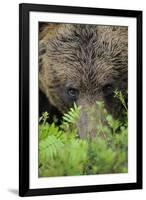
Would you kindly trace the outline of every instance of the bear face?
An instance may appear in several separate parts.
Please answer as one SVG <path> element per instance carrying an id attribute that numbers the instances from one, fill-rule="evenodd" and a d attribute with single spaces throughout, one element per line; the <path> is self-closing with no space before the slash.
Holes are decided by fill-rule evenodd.
<path id="1" fill-rule="evenodd" d="M 81 136 L 85 136 L 86 132 L 90 132 L 94 129 L 93 124 L 90 126 L 89 111 L 94 110 L 96 101 L 104 101 L 106 109 L 115 117 L 120 117 L 121 113 L 121 106 L 118 100 L 114 98 L 114 93 L 115 89 L 119 90 L 125 95 L 127 90 L 128 64 L 128 27 L 92 25 L 60 24 L 52 24 L 46 23 L 40 32 L 39 51 L 39 84 L 40 88 L 47 97 L 48 101 L 62 113 L 67 112 L 74 102 L 82 108 L 79 127 Z M 93 115 L 99 113 L 96 110 Z"/>

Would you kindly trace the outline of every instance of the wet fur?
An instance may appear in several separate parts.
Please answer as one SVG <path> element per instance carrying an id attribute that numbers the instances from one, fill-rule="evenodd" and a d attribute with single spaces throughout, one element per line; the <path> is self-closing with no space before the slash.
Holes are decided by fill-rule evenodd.
<path id="1" fill-rule="evenodd" d="M 90 25 L 60 24 L 40 23 L 39 42 L 39 86 L 42 93 L 45 94 L 49 104 L 56 108 L 61 113 L 67 112 L 71 105 L 67 101 L 65 95 L 65 88 L 68 87 L 78 88 L 80 94 L 77 103 L 79 105 L 92 105 L 99 100 L 103 100 L 109 112 L 116 116 L 120 115 L 121 107 L 116 99 L 112 97 L 109 98 L 103 91 L 104 87 L 109 84 L 113 84 L 113 89 L 117 89 L 122 91 L 126 95 L 127 88 L 128 52 L 128 28 L 125 27 Z"/>

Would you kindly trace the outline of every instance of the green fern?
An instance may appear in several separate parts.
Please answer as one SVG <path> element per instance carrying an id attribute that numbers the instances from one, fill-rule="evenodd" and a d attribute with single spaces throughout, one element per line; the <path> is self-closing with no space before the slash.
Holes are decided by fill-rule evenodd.
<path id="1" fill-rule="evenodd" d="M 76 124 L 78 121 L 80 115 L 80 111 L 81 107 L 80 106 L 76 107 L 78 106 L 74 103 L 74 104 L 73 108 L 70 108 L 70 109 L 67 114 L 66 112 L 63 117 L 63 121 L 61 126 L 63 129 L 67 129 L 72 125 L 76 125 Z"/>
<path id="2" fill-rule="evenodd" d="M 39 127 L 39 177 L 56 176 L 65 176 L 91 174 L 119 173 L 126 173 L 128 169 L 128 162 L 127 153 L 128 149 L 127 120 L 127 112 L 126 105 L 124 101 L 124 97 L 120 93 L 116 93 L 116 97 L 114 98 L 119 98 L 123 105 L 125 109 L 125 117 L 122 123 L 118 120 L 115 120 L 107 111 L 104 106 L 103 102 L 97 102 L 97 107 L 100 112 L 103 116 L 106 121 L 105 125 L 97 119 L 98 124 L 97 129 L 97 136 L 93 139 L 83 140 L 79 138 L 78 133 L 77 125 L 80 115 L 80 107 L 77 107 L 74 103 L 74 107 L 70 109 L 68 113 L 63 116 L 62 124 L 60 126 L 56 126 L 55 123 L 49 124 L 47 123 L 48 113 L 45 112 L 38 122 L 40 122 Z M 117 135 L 116 129 L 119 130 Z"/>

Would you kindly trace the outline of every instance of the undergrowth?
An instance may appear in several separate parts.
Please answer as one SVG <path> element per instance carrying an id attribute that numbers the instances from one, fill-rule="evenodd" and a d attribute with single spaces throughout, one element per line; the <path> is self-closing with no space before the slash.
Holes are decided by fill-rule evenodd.
<path id="1" fill-rule="evenodd" d="M 103 102 L 96 102 L 97 108 L 101 110 L 108 125 L 98 124 L 96 137 L 92 138 L 84 139 L 80 139 L 78 133 L 77 124 L 81 108 L 74 105 L 67 114 L 64 114 L 61 126 L 56 126 L 55 123 L 50 124 L 46 121 L 49 116 L 47 112 L 43 113 L 43 114 L 39 121 L 39 177 L 65 176 L 80 175 L 98 174 L 119 173 L 126 173 L 128 170 L 128 160 L 127 156 L 128 146 L 128 125 L 127 107 L 123 96 L 121 92 L 115 91 L 115 98 L 119 98 L 125 110 L 124 113 L 125 113 L 123 121 L 121 122 L 118 120 L 113 118 L 106 110 L 104 106 Z"/>

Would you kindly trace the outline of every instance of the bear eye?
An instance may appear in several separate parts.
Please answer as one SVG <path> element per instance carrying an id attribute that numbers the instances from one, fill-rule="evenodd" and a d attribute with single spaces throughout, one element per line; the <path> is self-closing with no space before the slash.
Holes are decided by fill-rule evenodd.
<path id="1" fill-rule="evenodd" d="M 76 100 L 77 97 L 79 92 L 78 91 L 77 89 L 73 88 L 69 88 L 68 87 L 67 92 L 68 95 L 71 99 Z"/>
<path id="2" fill-rule="evenodd" d="M 105 96 L 110 95 L 108 94 L 112 94 L 114 89 L 113 90 L 113 85 L 112 84 L 108 84 L 103 87 L 103 92 Z"/>

